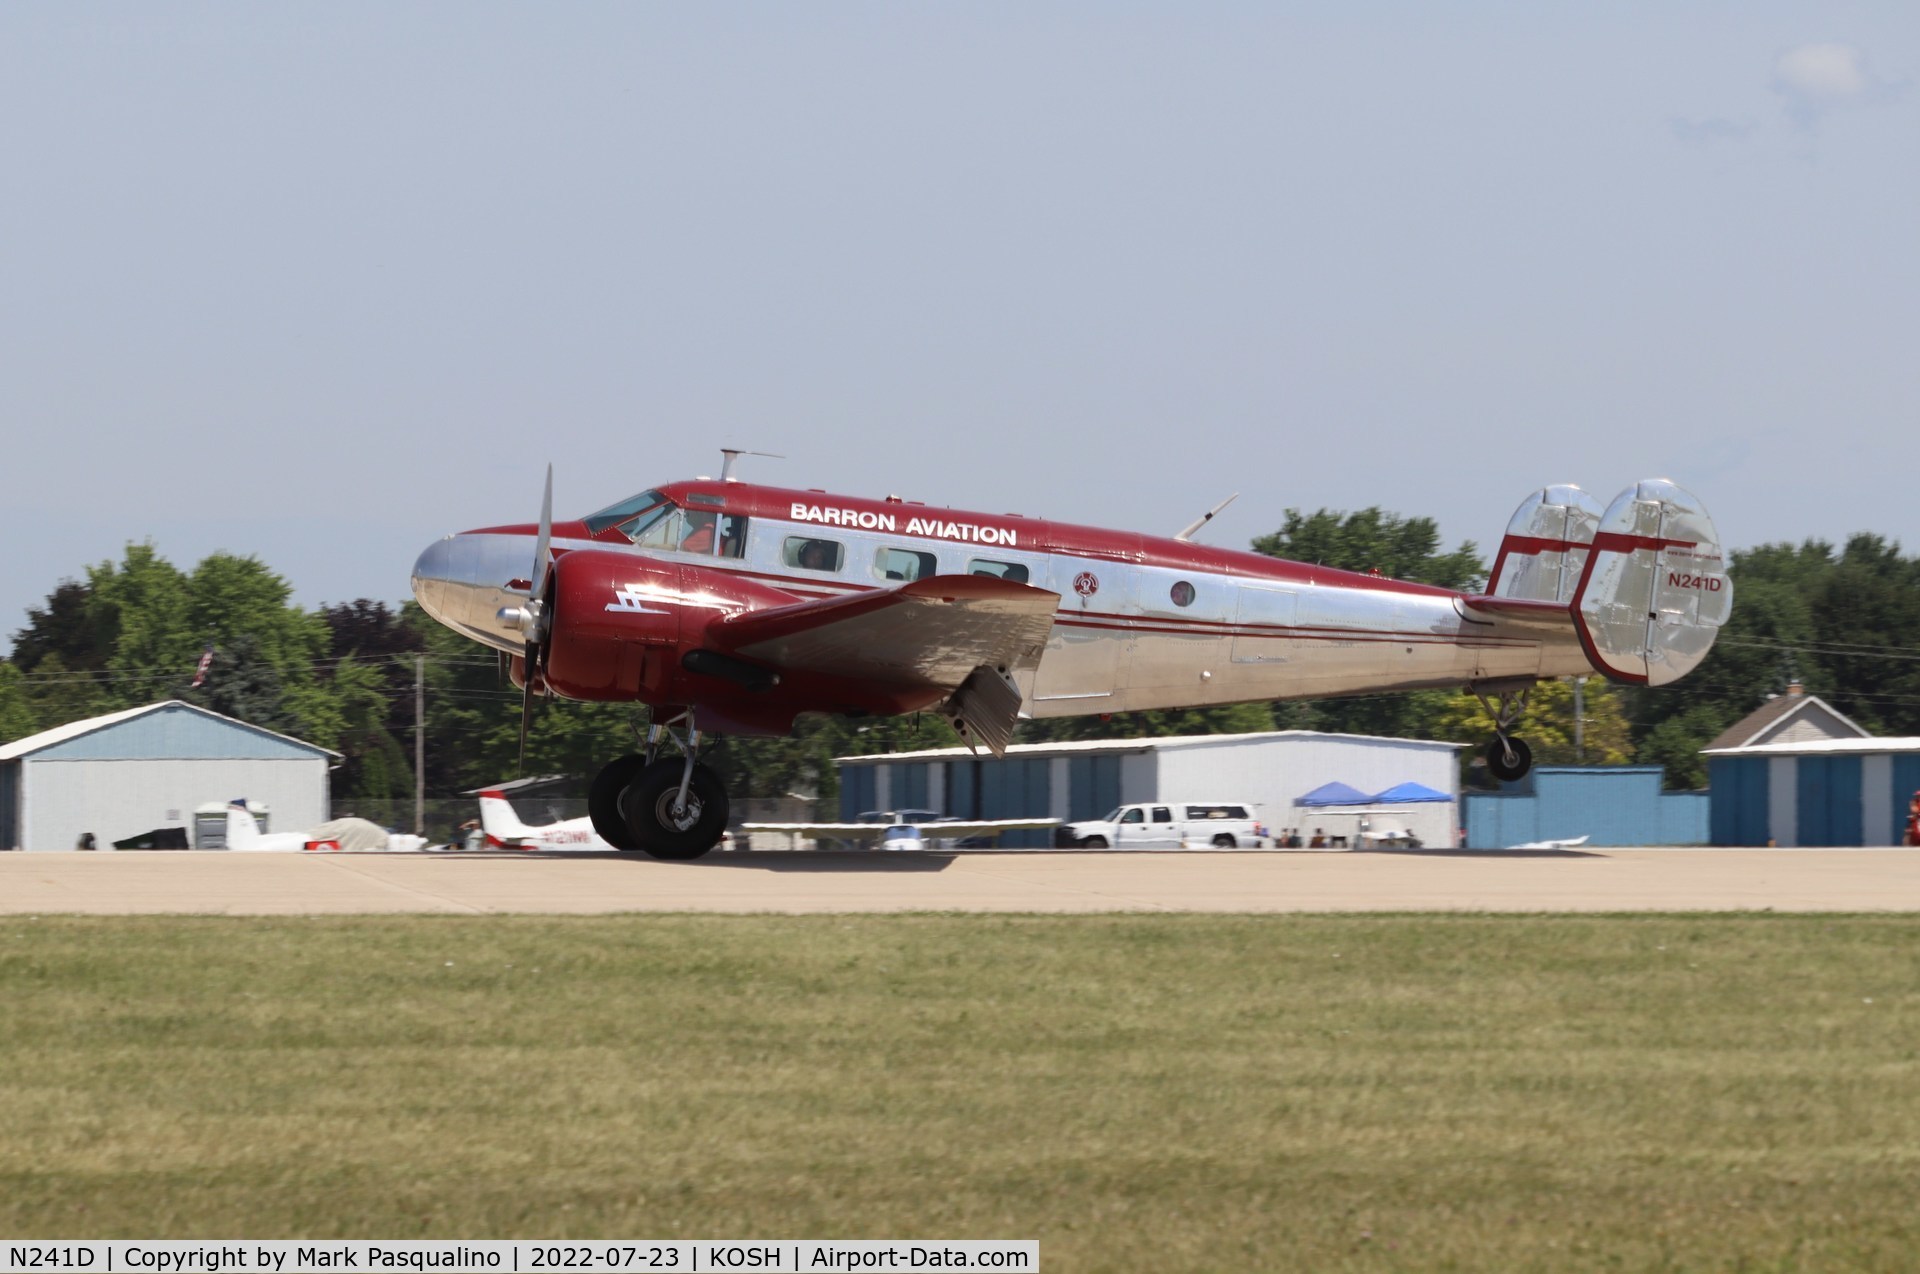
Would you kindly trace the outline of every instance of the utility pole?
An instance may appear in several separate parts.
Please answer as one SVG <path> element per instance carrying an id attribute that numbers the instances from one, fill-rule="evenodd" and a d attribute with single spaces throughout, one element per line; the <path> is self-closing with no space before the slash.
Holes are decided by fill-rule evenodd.
<path id="1" fill-rule="evenodd" d="M 415 835 L 424 835 L 424 742 L 425 734 L 424 711 L 424 684 L 423 680 L 424 656 L 416 652 L 414 697 L 415 705 Z"/>
<path id="2" fill-rule="evenodd" d="M 1576 764 L 1584 765 L 1584 688 L 1587 678 L 1583 676 L 1574 677 L 1573 691 L 1575 720 L 1574 727 L 1574 739 L 1576 755 Z"/>

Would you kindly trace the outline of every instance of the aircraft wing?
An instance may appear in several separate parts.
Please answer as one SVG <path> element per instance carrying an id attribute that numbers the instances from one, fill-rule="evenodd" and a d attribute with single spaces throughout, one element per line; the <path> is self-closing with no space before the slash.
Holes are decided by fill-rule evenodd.
<path id="1" fill-rule="evenodd" d="M 742 831 L 790 833 L 816 839 L 865 840 L 877 839 L 892 826 L 914 826 L 924 837 L 944 840 L 996 834 L 1007 831 L 1051 828 L 1061 825 L 1062 820 L 1053 818 L 918 822 L 905 824 L 804 822 L 784 823 L 749 822 L 742 824 Z"/>
<path id="2" fill-rule="evenodd" d="M 1055 593 L 991 576 L 942 575 L 882 589 L 735 614 L 709 628 L 709 639 L 728 653 L 784 670 L 811 671 L 900 685 L 957 690 L 981 666 L 1017 671 L 1035 668 L 1048 640 L 1059 599 Z"/>
<path id="3" fill-rule="evenodd" d="M 888 829 L 888 825 L 869 823 L 808 823 L 748 822 L 741 825 L 742 830 L 749 833 L 790 833 L 813 839 L 821 838 L 854 841 L 875 840 Z"/>
<path id="4" fill-rule="evenodd" d="M 953 839 L 992 835 L 1008 831 L 1052 828 L 1062 825 L 1063 820 L 1051 818 L 971 821 L 942 821 L 914 824 L 923 835 L 941 839 Z"/>

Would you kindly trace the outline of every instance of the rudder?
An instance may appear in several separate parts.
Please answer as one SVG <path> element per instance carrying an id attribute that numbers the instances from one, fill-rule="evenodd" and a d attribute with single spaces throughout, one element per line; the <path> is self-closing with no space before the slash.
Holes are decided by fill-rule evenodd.
<path id="1" fill-rule="evenodd" d="M 1615 681 L 1660 686 L 1676 681 L 1703 661 L 1730 613 L 1733 592 L 1717 531 L 1700 502 L 1690 493 L 1666 480 L 1647 480 L 1623 491 L 1601 515 L 1571 602 L 1575 626 L 1588 658 L 1595 668 Z"/>

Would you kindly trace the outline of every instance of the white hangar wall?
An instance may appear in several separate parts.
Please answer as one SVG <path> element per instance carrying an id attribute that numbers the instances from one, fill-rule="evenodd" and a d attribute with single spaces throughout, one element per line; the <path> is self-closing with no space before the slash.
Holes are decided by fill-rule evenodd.
<path id="1" fill-rule="evenodd" d="M 1376 737 L 1289 731 L 1276 734 L 1171 740 L 1153 752 L 1158 761 L 1157 796 L 1163 799 L 1250 799 L 1260 807 L 1260 818 L 1277 834 L 1282 827 L 1299 827 L 1308 838 L 1317 827 L 1332 835 L 1355 836 L 1359 815 L 1334 808 L 1310 809 L 1294 806 L 1295 799 L 1327 783 L 1342 782 L 1367 793 L 1378 792 L 1411 780 L 1454 797 L 1454 801 L 1372 807 L 1401 820 L 1428 846 L 1453 846 L 1458 835 L 1458 749 L 1450 744 Z"/>
<path id="2" fill-rule="evenodd" d="M 0 841 L 29 851 L 71 850 L 82 833 L 93 833 L 101 847 L 157 827 L 191 826 L 195 805 L 240 797 L 268 804 L 274 829 L 300 830 L 328 820 L 328 771 L 336 753 L 177 701 L 73 723 L 4 746 L 0 760 L 16 762 L 10 826 L 0 826 Z"/>

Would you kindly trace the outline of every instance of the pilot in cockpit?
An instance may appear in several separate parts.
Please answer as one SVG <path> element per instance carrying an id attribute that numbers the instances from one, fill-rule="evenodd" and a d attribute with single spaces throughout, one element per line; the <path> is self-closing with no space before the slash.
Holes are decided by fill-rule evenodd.
<path id="1" fill-rule="evenodd" d="M 710 553 L 713 548 L 716 514 L 698 510 L 684 510 L 683 515 L 685 528 L 678 547 L 681 551 L 697 553 Z"/>

